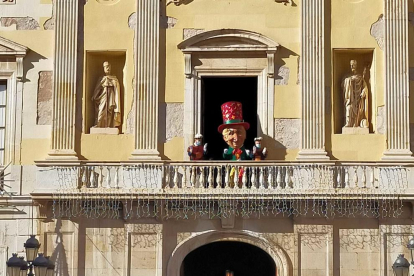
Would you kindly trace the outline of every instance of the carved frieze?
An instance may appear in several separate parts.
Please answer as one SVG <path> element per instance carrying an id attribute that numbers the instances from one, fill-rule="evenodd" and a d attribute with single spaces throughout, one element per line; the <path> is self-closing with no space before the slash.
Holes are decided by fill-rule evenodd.
<path id="1" fill-rule="evenodd" d="M 2 5 L 15 4 L 16 2 L 16 0 L 0 0 L 0 5 Z"/>

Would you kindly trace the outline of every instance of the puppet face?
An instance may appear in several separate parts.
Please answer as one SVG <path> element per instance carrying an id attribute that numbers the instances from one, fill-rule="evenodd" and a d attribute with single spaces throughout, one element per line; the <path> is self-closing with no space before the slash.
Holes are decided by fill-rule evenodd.
<path id="1" fill-rule="evenodd" d="M 200 146 L 202 143 L 202 139 L 196 138 L 195 139 L 194 145 L 196 146 Z"/>
<path id="2" fill-rule="evenodd" d="M 255 145 L 257 148 L 261 148 L 261 141 L 255 141 Z"/>
<path id="3" fill-rule="evenodd" d="M 232 126 L 231 128 L 227 128 L 223 130 L 223 138 L 226 143 L 231 147 L 234 149 L 237 149 L 242 147 L 246 138 L 246 131 L 244 127 L 242 126 Z"/>

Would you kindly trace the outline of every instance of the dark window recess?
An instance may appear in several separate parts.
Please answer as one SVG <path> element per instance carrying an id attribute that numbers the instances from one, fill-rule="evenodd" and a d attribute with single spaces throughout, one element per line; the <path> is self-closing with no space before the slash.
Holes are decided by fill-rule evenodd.
<path id="1" fill-rule="evenodd" d="M 201 127 L 204 138 L 204 142 L 208 144 L 208 154 L 207 159 L 216 160 L 222 160 L 222 154 L 227 145 L 223 140 L 222 135 L 217 129 L 219 125 L 223 123 L 221 109 L 221 105 L 228 101 L 238 101 L 242 103 L 243 109 L 243 117 L 245 121 L 250 123 L 250 128 L 247 132 L 247 137 L 244 145 L 247 149 L 251 150 L 253 146 L 255 138 L 257 134 L 257 77 L 202 77 L 202 123 Z"/>

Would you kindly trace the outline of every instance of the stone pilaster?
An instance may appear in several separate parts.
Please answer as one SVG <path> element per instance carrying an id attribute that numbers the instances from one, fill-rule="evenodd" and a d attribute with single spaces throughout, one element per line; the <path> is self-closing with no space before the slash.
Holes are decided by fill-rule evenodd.
<path id="1" fill-rule="evenodd" d="M 157 148 L 158 128 L 158 92 L 159 70 L 159 32 L 160 4 L 160 0 L 137 0 L 137 15 L 136 40 L 136 56 L 135 73 L 136 87 L 134 101 L 135 99 L 135 150 L 133 151 L 131 159 L 160 159 Z"/>
<path id="2" fill-rule="evenodd" d="M 301 45 L 302 43 L 301 56 L 302 67 L 301 65 L 302 83 L 301 91 L 302 99 L 302 117 L 301 148 L 297 160 L 328 160 L 329 158 L 325 150 L 325 103 L 324 52 L 324 0 L 303 0 L 301 6 L 302 30 Z"/>
<path id="3" fill-rule="evenodd" d="M 77 155 L 75 151 L 75 120 L 76 98 L 76 88 L 77 48 L 78 8 L 78 0 L 55 0 L 55 40 L 54 63 L 53 111 L 51 151 L 49 153 L 48 159 L 77 159 Z"/>
<path id="4" fill-rule="evenodd" d="M 382 158 L 384 160 L 412 160 L 412 154 L 410 150 L 409 111 L 409 77 L 408 48 L 409 44 L 408 39 L 408 0 L 384 0 L 385 10 L 385 63 L 386 67 L 385 84 L 386 135 L 386 149 Z"/>

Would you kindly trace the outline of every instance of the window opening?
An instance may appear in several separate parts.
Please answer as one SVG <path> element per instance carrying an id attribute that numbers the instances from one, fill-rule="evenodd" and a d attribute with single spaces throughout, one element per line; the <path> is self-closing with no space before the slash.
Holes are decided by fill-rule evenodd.
<path id="1" fill-rule="evenodd" d="M 6 120 L 6 108 L 7 88 L 7 81 L 3 80 L 0 80 L 0 165 L 4 165 L 5 142 Z"/>
<path id="2" fill-rule="evenodd" d="M 244 144 L 245 148 L 251 150 L 254 144 L 254 139 L 257 135 L 257 77 L 202 77 L 202 123 L 201 127 L 204 138 L 204 142 L 208 144 L 208 152 L 207 159 L 214 160 L 222 160 L 222 154 L 227 145 L 222 139 L 222 135 L 217 129 L 219 125 L 223 123 L 221 109 L 221 105 L 228 101 L 238 101 L 242 103 L 243 111 L 243 120 L 250 123 L 250 127 L 247 132 L 247 136 Z"/>

